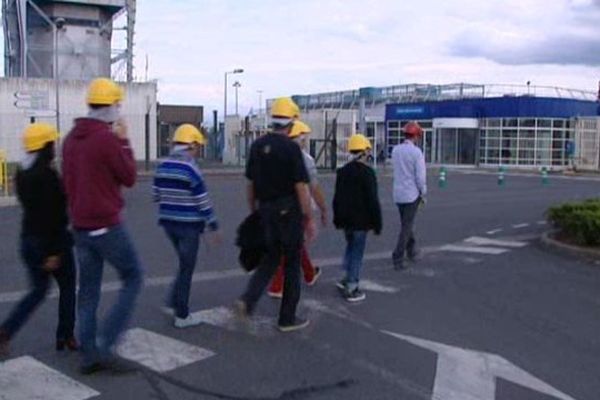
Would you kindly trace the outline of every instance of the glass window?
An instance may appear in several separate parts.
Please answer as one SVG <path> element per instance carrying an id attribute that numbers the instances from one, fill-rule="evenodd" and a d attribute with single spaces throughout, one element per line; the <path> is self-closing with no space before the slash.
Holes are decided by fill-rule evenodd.
<path id="1" fill-rule="evenodd" d="M 389 128 L 398 128 L 399 126 L 399 125 L 398 121 L 390 121 L 388 124 Z"/>
<path id="2" fill-rule="evenodd" d="M 503 126 L 506 127 L 517 127 L 518 125 L 518 119 L 514 118 L 505 118 L 503 121 Z"/>
<path id="3" fill-rule="evenodd" d="M 431 129 L 433 125 L 431 120 L 426 120 L 428 121 L 419 121 L 419 123 L 423 129 Z"/>
<path id="4" fill-rule="evenodd" d="M 506 129 L 502 131 L 502 137 L 503 139 L 514 138 L 516 139 L 518 135 L 518 131 L 515 129 Z"/>
<path id="5" fill-rule="evenodd" d="M 487 119 L 487 126 L 490 127 L 501 127 L 502 123 L 502 120 L 500 119 L 493 119 L 489 118 L 491 119 Z"/>
<path id="6" fill-rule="evenodd" d="M 520 126 L 523 127 L 535 127 L 536 125 L 536 120 L 534 119 L 528 118 L 530 119 L 520 119 L 519 122 Z"/>
<path id="7" fill-rule="evenodd" d="M 550 139 L 551 137 L 551 131 L 549 130 L 539 130 L 537 133 L 537 138 L 540 139 Z"/>
<path id="8" fill-rule="evenodd" d="M 565 120 L 561 119 L 557 119 L 553 120 L 553 127 L 556 128 L 563 128 L 565 124 Z"/>
<path id="9" fill-rule="evenodd" d="M 550 128 L 552 124 L 552 120 L 548 119 L 538 119 L 538 127 Z"/>
<path id="10" fill-rule="evenodd" d="M 521 129 L 519 133 L 519 137 L 522 138 L 535 138 L 535 130 L 527 129 Z"/>
<path id="11" fill-rule="evenodd" d="M 565 132 L 561 130 L 554 130 L 552 133 L 553 139 L 558 140 L 562 139 L 564 138 L 564 134 Z"/>
<path id="12" fill-rule="evenodd" d="M 487 146 L 491 148 L 499 148 L 500 146 L 500 139 L 488 139 L 487 142 Z"/>
<path id="13" fill-rule="evenodd" d="M 519 143 L 519 147 L 521 148 L 534 149 L 536 144 L 534 139 L 520 139 Z"/>

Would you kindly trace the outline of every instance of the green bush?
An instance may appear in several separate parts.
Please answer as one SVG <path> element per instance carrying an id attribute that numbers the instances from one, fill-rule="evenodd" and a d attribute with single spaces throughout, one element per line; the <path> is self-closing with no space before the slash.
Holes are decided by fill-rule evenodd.
<path id="1" fill-rule="evenodd" d="M 577 203 L 568 203 L 558 206 L 549 209 L 547 215 L 549 221 L 560 230 L 561 237 L 576 244 L 586 246 L 600 246 L 600 199 L 592 199 Z"/>

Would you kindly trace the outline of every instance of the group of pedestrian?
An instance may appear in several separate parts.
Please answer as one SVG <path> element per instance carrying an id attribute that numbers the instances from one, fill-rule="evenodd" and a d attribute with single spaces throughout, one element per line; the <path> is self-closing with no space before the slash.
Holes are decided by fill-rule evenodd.
<path id="1" fill-rule="evenodd" d="M 143 269 L 122 217 L 124 202 L 121 191 L 123 187 L 132 187 L 136 180 L 136 165 L 126 126 L 121 116 L 122 89 L 110 79 L 100 78 L 91 82 L 87 95 L 88 116 L 76 120 L 73 128 L 63 141 L 61 179 L 54 162 L 59 134 L 53 126 L 43 123 L 33 123 L 24 130 L 23 141 L 26 154 L 16 173 L 16 192 L 23 209 L 20 251 L 30 282 L 30 291 L 15 307 L 0 327 L 0 353 L 6 353 L 11 339 L 46 296 L 51 277 L 57 281 L 59 289 L 59 322 L 56 334 L 56 350 L 80 351 L 82 357 L 81 372 L 86 375 L 105 369 L 119 370 L 125 368 L 113 350 L 131 318 L 143 281 Z M 272 297 L 281 299 L 278 327 L 283 333 L 305 328 L 310 320 L 296 315 L 301 289 L 301 270 L 307 285 L 314 285 L 322 270 L 312 264 L 307 246 L 317 235 L 316 211 L 322 226 L 326 226 L 329 218 L 327 203 L 317 176 L 315 162 L 306 149 L 311 128 L 300 120 L 300 108 L 288 97 L 274 100 L 271 109 L 272 131 L 253 142 L 245 171 L 249 212 L 257 215 L 264 237 L 264 247 L 259 263 L 242 295 L 233 306 L 238 317 L 245 318 L 253 314 L 260 298 L 265 291 Z M 186 328 L 202 323 L 189 312 L 189 298 L 201 237 L 207 232 L 209 242 L 220 243 L 219 224 L 197 161 L 206 139 L 194 125 L 182 124 L 173 135 L 171 152 L 157 167 L 153 183 L 153 196 L 158 205 L 158 221 L 175 250 L 178 260 L 178 271 L 165 302 L 164 311 L 173 317 L 175 328 Z M 376 174 L 368 163 L 372 144 L 363 134 L 350 136 L 348 143 L 349 161 L 337 173 L 333 203 L 333 224 L 343 232 L 347 243 L 343 263 L 344 275 L 337 285 L 343 298 L 351 303 L 366 299 L 360 288 L 360 274 L 368 231 L 381 234 L 382 222 Z M 416 211 L 426 195 L 424 159 L 415 144 L 422 132 L 417 123 L 405 126 L 406 141 L 393 150 L 394 195 L 402 220 L 402 229 L 393 258 L 394 267 L 404 269 L 404 253 L 412 260 L 417 256 L 413 228 Z M 97 320 L 104 262 L 114 266 L 122 284 L 116 301 L 100 325 Z M 79 286 L 77 294 L 75 282 L 78 274 Z M 78 331 L 74 332 L 77 313 Z"/>

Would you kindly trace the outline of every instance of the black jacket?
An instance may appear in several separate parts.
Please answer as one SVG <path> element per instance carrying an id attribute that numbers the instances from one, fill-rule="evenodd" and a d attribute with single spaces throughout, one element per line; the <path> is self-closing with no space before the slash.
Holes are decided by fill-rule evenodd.
<path id="1" fill-rule="evenodd" d="M 353 161 L 340 168 L 337 173 L 335 192 L 333 201 L 334 223 L 337 229 L 354 230 L 373 230 L 377 235 L 382 231 L 382 220 L 381 211 L 378 194 L 377 179 L 373 170 L 367 165 L 358 161 Z"/>
<path id="2" fill-rule="evenodd" d="M 49 162 L 41 157 L 30 169 L 18 169 L 15 180 L 17 196 L 23 208 L 22 231 L 22 236 L 32 236 L 40 240 L 44 257 L 61 254 L 66 248 L 72 246 L 72 240 L 68 230 L 67 202 L 62 183 L 56 170 L 50 166 Z"/>
<path id="3" fill-rule="evenodd" d="M 259 212 L 254 212 L 247 217 L 240 225 L 238 228 L 237 233 L 236 245 L 240 248 L 239 260 L 242 267 L 249 272 L 255 269 L 260 263 L 266 251 L 266 241 L 264 228 L 262 224 Z"/>

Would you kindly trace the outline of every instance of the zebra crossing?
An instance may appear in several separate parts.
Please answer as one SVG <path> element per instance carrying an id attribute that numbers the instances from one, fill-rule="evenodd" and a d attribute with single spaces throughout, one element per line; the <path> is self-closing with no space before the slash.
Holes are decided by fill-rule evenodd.
<path id="1" fill-rule="evenodd" d="M 472 236 L 459 243 L 445 245 L 440 247 L 439 251 L 445 252 L 466 253 L 488 255 L 499 255 L 507 253 L 512 250 L 525 247 L 529 245 L 528 241 L 521 240 L 495 239 L 484 237 Z"/>

